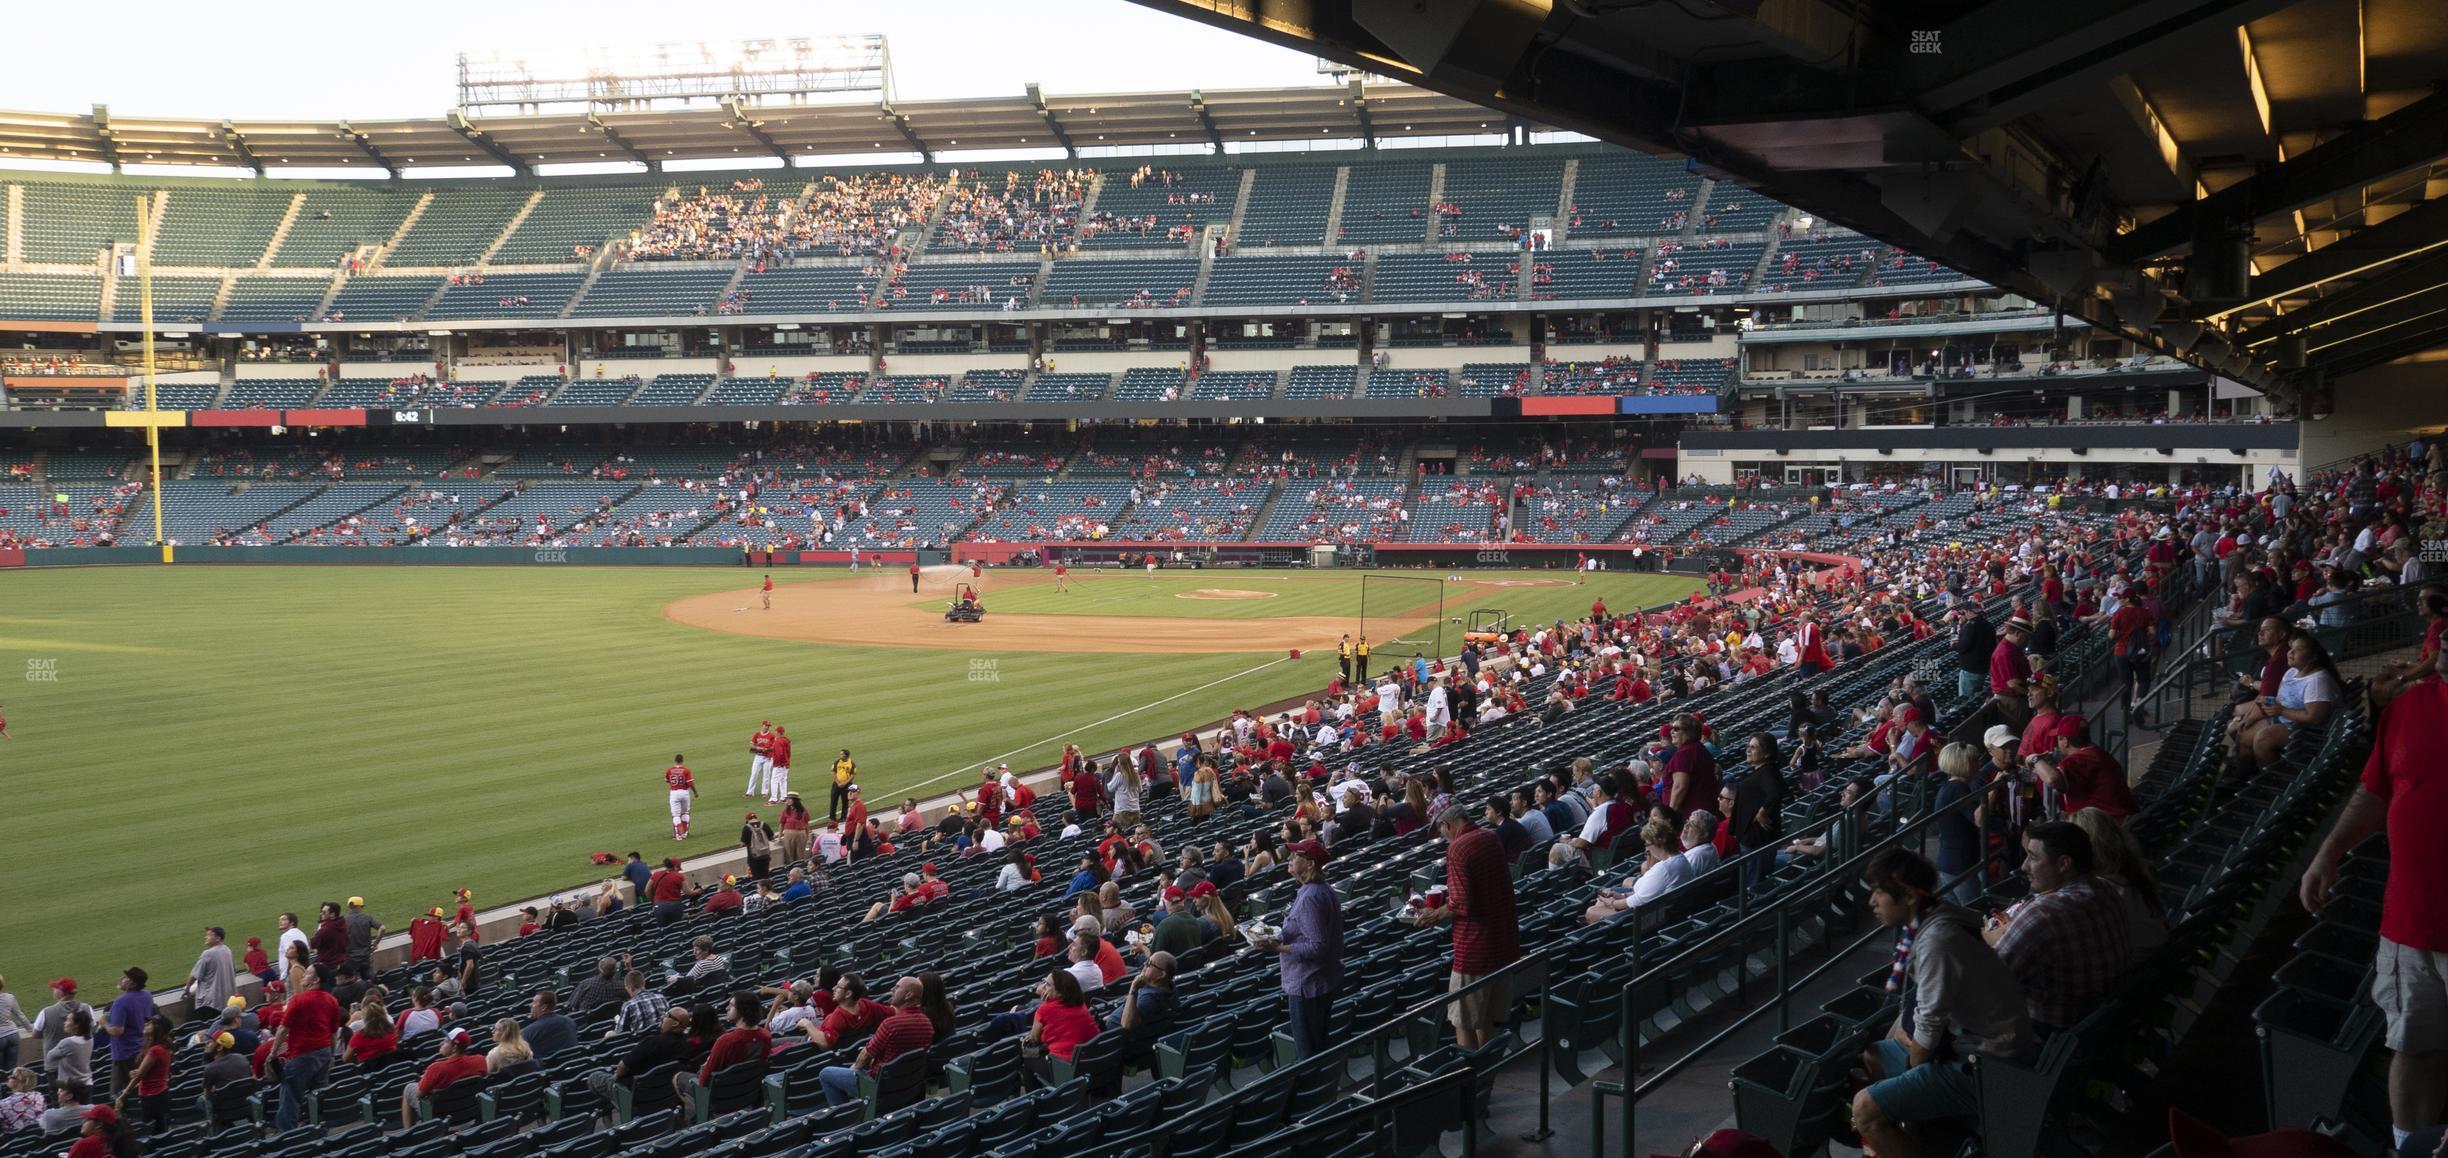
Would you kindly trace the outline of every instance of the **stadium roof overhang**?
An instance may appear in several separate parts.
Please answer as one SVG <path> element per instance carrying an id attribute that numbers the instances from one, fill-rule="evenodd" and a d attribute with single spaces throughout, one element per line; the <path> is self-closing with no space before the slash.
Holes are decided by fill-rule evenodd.
<path id="1" fill-rule="evenodd" d="M 2404 356 L 2448 357 L 2448 69 L 2448 4 L 2425 0 L 1851 0 L 1142 0 L 1141 4 L 1294 47 L 1521 117 L 1643 149 L 1692 155 L 1713 172 L 2207 366 L 2265 386 L 2300 381 L 2298 367 L 2337 376 Z"/>
<path id="2" fill-rule="evenodd" d="M 1333 139 L 1451 136 L 1486 132 L 1509 125 L 1470 101 L 1399 83 L 1355 80 L 1304 88 L 1111 94 L 1046 94 L 1035 87 L 1012 97 L 872 103 L 756 104 L 734 99 L 699 108 L 474 116 L 455 111 L 434 119 L 262 122 L 117 115 L 102 105 L 85 114 L 0 111 L 0 158 L 74 162 L 270 168 L 352 168 L 395 174 L 411 169 L 504 166 L 526 173 L 541 165 L 622 162 L 708 161 L 822 156 L 1056 149 L 1076 156 L 1080 149 Z"/>

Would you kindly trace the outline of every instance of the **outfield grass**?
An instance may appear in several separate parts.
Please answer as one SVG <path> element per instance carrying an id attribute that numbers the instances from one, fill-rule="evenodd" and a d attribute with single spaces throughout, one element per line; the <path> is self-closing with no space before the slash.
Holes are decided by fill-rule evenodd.
<path id="1" fill-rule="evenodd" d="M 0 666 L 52 679 L 12 680 L 0 699 L 14 742 L 0 743 L 0 786 L 14 863 L 45 874 L 0 907 L 0 971 L 12 977 L 106 977 L 137 963 L 173 986 L 191 963 L 205 923 L 271 939 L 276 914 L 357 893 L 395 927 L 464 884 L 483 908 L 599 878 L 589 852 L 671 852 L 660 771 L 675 752 L 687 753 L 703 788 L 690 853 L 735 840 L 748 734 L 762 717 L 786 723 L 797 741 L 797 788 L 820 809 L 833 749 L 853 748 L 871 799 L 882 801 L 1001 753 L 1017 767 L 1048 764 L 1066 738 L 1095 750 L 1320 688 L 1331 673 L 1325 662 L 1280 663 L 1281 653 L 1165 656 L 969 652 L 816 645 L 703 631 L 661 617 L 669 600 L 746 585 L 739 571 L 649 568 L 193 567 L 12 572 L 0 625 Z M 1164 599 L 1169 614 L 1221 614 L 1237 604 Z M 1212 572 L 1192 585 L 1247 586 L 1277 580 Z M 1588 589 L 1523 589 L 1586 608 Z M 1167 704 L 1095 727 L 1095 721 L 1188 691 Z"/>

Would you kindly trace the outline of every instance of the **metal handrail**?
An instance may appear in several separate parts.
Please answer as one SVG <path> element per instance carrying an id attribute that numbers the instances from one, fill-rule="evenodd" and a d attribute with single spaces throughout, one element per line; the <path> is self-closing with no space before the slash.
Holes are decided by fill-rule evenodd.
<path id="1" fill-rule="evenodd" d="M 1327 1132 L 1355 1120 L 1395 1114 L 1416 1105 L 1439 1098 L 1458 1095 L 1464 1102 L 1462 1155 L 1475 1155 L 1479 1132 L 1469 1089 L 1477 1075 L 1467 1066 L 1404 1089 L 1398 1096 L 1374 1098 L 1367 1103 L 1288 1127 L 1249 1145 L 1226 1152 L 1223 1158 L 1253 1158 L 1259 1154 L 1278 1155 L 1291 1152 L 1296 1142 Z"/>

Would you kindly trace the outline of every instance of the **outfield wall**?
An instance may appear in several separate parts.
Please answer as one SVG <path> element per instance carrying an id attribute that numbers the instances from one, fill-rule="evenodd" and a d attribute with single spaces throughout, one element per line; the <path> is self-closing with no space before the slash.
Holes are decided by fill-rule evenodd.
<path id="1" fill-rule="evenodd" d="M 386 547 L 265 546 L 254 547 L 179 546 L 173 554 L 177 563 L 214 564 L 351 565 L 479 565 L 502 566 L 608 565 L 743 565 L 741 551 L 727 548 L 666 547 L 662 548 Z M 152 546 L 31 549 L 0 553 L 0 568 L 158 564 L 161 552 Z M 775 563 L 788 563 L 787 557 L 776 556 Z"/>

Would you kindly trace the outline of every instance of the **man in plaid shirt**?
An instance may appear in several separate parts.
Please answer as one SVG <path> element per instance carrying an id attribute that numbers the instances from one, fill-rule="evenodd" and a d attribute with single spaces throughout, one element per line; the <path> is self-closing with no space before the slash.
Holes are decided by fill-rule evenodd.
<path id="1" fill-rule="evenodd" d="M 647 1032 L 657 1027 L 669 1005 L 667 998 L 658 990 L 648 989 L 646 975 L 633 969 L 627 974 L 625 987 L 628 997 L 622 1006 L 607 1038 Z"/>
<path id="2" fill-rule="evenodd" d="M 1460 990 L 1515 962 L 1520 956 L 1520 938 L 1509 861 L 1495 832 L 1479 827 L 1462 806 L 1450 805 L 1435 817 L 1435 825 L 1448 842 L 1445 905 L 1424 910 L 1419 917 L 1421 925 L 1451 921 L 1454 955 L 1448 992 Z M 1449 1007 L 1459 1047 L 1468 1051 L 1482 1047 L 1513 1004 L 1509 981 L 1498 981 L 1461 997 Z"/>
<path id="3" fill-rule="evenodd" d="M 2031 897 L 1994 919 L 1985 936 L 2025 991 L 2031 1020 L 2044 1034 L 2068 1028 L 2112 991 L 2131 961 L 2125 907 L 2112 890 L 2097 886 L 2092 878 L 2093 850 L 2087 834 L 2075 824 L 2059 821 L 2032 825 L 2023 835 L 2026 857 L 2023 866 L 2031 887 Z"/>

